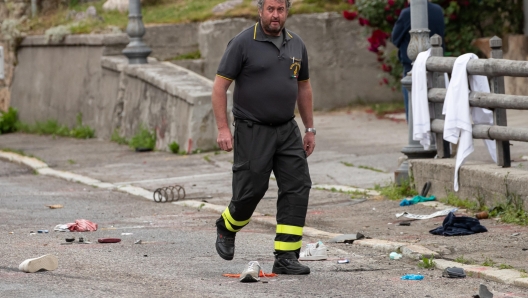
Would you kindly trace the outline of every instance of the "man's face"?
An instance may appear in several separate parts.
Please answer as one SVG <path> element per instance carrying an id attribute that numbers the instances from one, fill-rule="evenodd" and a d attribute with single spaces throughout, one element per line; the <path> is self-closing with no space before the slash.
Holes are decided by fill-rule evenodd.
<path id="1" fill-rule="evenodd" d="M 288 12 L 286 8 L 286 0 L 265 0 L 263 6 L 262 10 L 259 10 L 259 13 L 263 30 L 266 34 L 274 36 L 279 36 L 285 24 L 287 18 Z"/>

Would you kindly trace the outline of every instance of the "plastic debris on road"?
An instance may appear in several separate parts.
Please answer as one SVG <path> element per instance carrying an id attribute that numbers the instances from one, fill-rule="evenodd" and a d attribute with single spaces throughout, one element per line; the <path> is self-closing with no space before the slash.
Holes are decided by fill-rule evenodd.
<path id="1" fill-rule="evenodd" d="M 351 262 L 347 259 L 341 259 L 337 260 L 338 265 L 339 264 L 344 264 L 349 263 Z"/>
<path id="2" fill-rule="evenodd" d="M 74 222 L 76 223 L 68 223 L 68 229 L 73 232 L 74 231 L 79 232 L 92 231 L 96 231 L 98 227 L 98 225 L 97 224 L 85 219 L 79 219 Z"/>
<path id="3" fill-rule="evenodd" d="M 45 206 L 51 209 L 59 209 L 63 208 L 63 205 L 57 204 L 53 204 L 55 205 L 47 205 Z"/>
<path id="4" fill-rule="evenodd" d="M 102 238 L 98 239 L 98 242 L 101 243 L 117 243 L 121 241 L 121 239 L 119 238 Z"/>
<path id="5" fill-rule="evenodd" d="M 431 214 L 429 215 L 421 215 L 411 214 L 407 212 L 399 213 L 396 214 L 397 219 L 398 218 L 403 216 L 407 218 L 416 219 L 428 219 L 441 216 L 445 216 L 451 212 L 455 212 L 459 209 L 457 208 L 451 208 L 443 210 Z"/>
<path id="6" fill-rule="evenodd" d="M 328 242 L 333 243 L 353 243 L 353 241 L 358 240 L 365 238 L 365 236 L 364 235 L 360 233 L 355 233 L 357 234 L 346 234 L 340 235 L 329 240 Z"/>
<path id="7" fill-rule="evenodd" d="M 401 280 L 423 280 L 424 276 L 422 275 L 408 274 L 403 276 L 402 275 Z"/>
<path id="8" fill-rule="evenodd" d="M 68 227 L 68 224 L 59 224 L 55 226 L 54 231 L 64 232 L 68 232 L 70 231 Z"/>
<path id="9" fill-rule="evenodd" d="M 259 277 L 275 277 L 278 275 L 275 273 L 265 273 L 261 270 L 259 273 Z M 226 273 L 221 275 L 232 278 L 240 278 L 241 274 L 232 274 Z"/>
<path id="10" fill-rule="evenodd" d="M 416 204 L 422 202 L 433 201 L 437 198 L 435 196 L 425 197 L 418 195 L 409 200 L 408 199 L 404 199 L 400 202 L 400 206 L 407 206 Z"/>
<path id="11" fill-rule="evenodd" d="M 396 252 L 391 252 L 389 256 L 390 259 L 393 260 L 397 260 L 402 258 L 402 254 L 400 254 Z"/>

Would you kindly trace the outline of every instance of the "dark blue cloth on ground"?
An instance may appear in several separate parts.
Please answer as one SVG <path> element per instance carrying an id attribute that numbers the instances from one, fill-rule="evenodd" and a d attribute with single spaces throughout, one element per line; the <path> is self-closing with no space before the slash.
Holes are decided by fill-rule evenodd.
<path id="1" fill-rule="evenodd" d="M 446 217 L 443 222 L 442 226 L 428 232 L 432 233 L 430 234 L 449 236 L 469 235 L 482 232 L 487 232 L 487 229 L 481 225 L 478 219 L 469 217 L 456 217 L 454 213 L 450 212 Z"/>

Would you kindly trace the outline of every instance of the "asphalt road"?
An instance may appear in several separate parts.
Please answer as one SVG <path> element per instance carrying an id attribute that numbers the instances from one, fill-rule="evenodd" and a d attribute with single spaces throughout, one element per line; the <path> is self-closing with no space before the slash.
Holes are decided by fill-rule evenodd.
<path id="1" fill-rule="evenodd" d="M 252 223 L 237 236 L 236 258 L 229 262 L 218 257 L 214 248 L 215 233 L 214 222 L 219 214 L 169 204 L 157 203 L 116 191 L 95 188 L 35 174 L 23 166 L 0 161 L 0 259 L 0 297 L 258 297 L 470 297 L 478 292 L 478 287 L 482 280 L 474 278 L 456 279 L 442 278 L 439 270 L 426 270 L 418 268 L 415 261 L 409 259 L 390 261 L 386 253 L 367 248 L 336 243 L 329 248 L 330 260 L 309 263 L 313 273 L 307 276 L 281 276 L 264 279 L 267 283 L 242 284 L 236 279 L 224 277 L 223 273 L 240 273 L 248 261 L 257 260 L 262 264 L 265 272 L 270 272 L 273 262 L 272 250 L 274 230 L 270 227 Z M 24 273 L 17 269 L 22 260 L 52 253 L 59 258 L 59 269 L 50 272 Z M 72 222 L 82 218 L 98 223 L 97 232 L 76 233 L 53 232 L 54 225 Z M 523 297 L 522 289 L 493 282 L 485 282 L 498 297 Z M 61 245 L 68 236 L 81 237 L 92 244 Z M 424 281 L 404 281 L 399 278 L 405 274 L 424 274 Z M 116 237 L 123 239 L 119 244 L 98 244 L 97 238 Z M 350 264 L 337 264 L 337 258 L 349 258 Z M 62 209 L 49 209 L 45 205 L 62 204 Z M 44 229 L 50 230 L 47 234 L 29 234 Z M 142 244 L 134 244 L 136 240 L 142 240 Z"/>

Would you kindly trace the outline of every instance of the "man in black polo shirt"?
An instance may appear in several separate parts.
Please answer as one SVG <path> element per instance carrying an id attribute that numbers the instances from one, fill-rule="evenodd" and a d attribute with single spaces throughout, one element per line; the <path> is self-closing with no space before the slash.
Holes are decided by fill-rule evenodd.
<path id="1" fill-rule="evenodd" d="M 311 269 L 297 262 L 302 244 L 302 233 L 305 220 L 311 183 L 308 169 L 307 158 L 315 148 L 315 129 L 313 125 L 312 91 L 309 79 L 308 58 L 306 48 L 300 37 L 284 28 L 292 0 L 257 0 L 260 19 L 255 25 L 243 31 L 230 41 L 219 66 L 213 88 L 212 103 L 218 129 L 218 146 L 228 152 L 234 149 L 233 182 L 233 196 L 229 205 L 216 222 L 217 230 L 216 248 L 219 255 L 226 260 L 234 259 L 235 234 L 248 224 L 257 205 L 267 191 L 271 172 L 275 175 L 279 189 L 277 205 L 274 274 L 309 274 Z M 233 114 L 235 118 L 234 138 L 230 131 L 226 115 L 227 98 L 226 93 L 232 81 L 235 81 Z M 306 131 L 303 139 L 294 117 L 296 102 Z"/>

